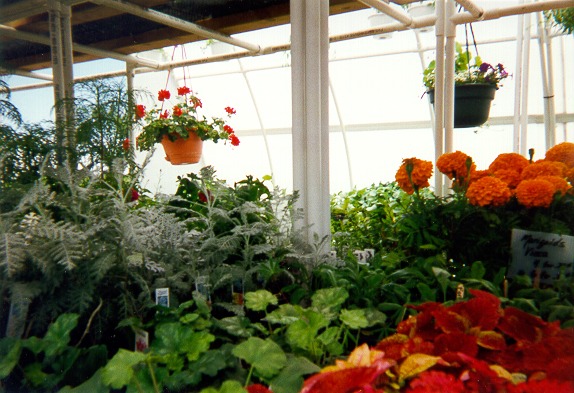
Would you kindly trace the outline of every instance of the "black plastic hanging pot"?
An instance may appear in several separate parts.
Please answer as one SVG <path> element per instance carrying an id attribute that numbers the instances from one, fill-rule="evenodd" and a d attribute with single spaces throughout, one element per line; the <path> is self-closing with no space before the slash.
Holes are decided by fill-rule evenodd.
<path id="1" fill-rule="evenodd" d="M 491 84 L 466 84 L 464 85 L 455 85 L 454 128 L 465 128 L 479 126 L 483 124 L 488 120 L 490 111 L 491 103 L 495 96 L 496 86 Z M 428 91 L 430 102 L 434 105 L 434 89 Z"/>

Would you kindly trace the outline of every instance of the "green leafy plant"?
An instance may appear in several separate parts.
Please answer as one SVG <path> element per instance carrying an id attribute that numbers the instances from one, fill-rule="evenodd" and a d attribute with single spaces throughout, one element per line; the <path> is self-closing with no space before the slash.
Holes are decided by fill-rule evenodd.
<path id="1" fill-rule="evenodd" d="M 485 62 L 478 56 L 473 57 L 468 50 L 464 51 L 460 43 L 456 43 L 455 70 L 455 85 L 470 84 L 489 84 L 494 85 L 498 89 L 501 85 L 501 81 L 509 76 L 503 65 L 499 63 L 495 66 Z M 428 65 L 423 72 L 423 83 L 429 91 L 435 88 L 435 76 L 436 60 L 432 60 Z"/>

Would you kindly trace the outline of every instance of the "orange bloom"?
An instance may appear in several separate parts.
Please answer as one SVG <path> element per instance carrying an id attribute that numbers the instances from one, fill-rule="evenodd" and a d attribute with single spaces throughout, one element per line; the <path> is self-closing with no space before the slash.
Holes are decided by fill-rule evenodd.
<path id="1" fill-rule="evenodd" d="M 536 179 L 544 180 L 549 182 L 553 184 L 555 188 L 555 192 L 560 192 L 562 196 L 563 195 L 571 188 L 570 184 L 563 178 L 558 176 L 540 176 Z"/>
<path id="2" fill-rule="evenodd" d="M 486 176 L 490 176 L 491 174 L 489 170 L 473 170 L 475 171 L 471 171 L 470 179 L 470 183 L 474 182 Z"/>
<path id="3" fill-rule="evenodd" d="M 525 167 L 521 174 L 521 180 L 532 179 L 536 178 L 539 176 L 557 176 L 564 177 L 566 167 L 562 162 L 553 161 L 539 160 Z"/>
<path id="4" fill-rule="evenodd" d="M 524 168 L 529 165 L 529 160 L 517 153 L 503 153 L 498 155 L 496 159 L 490 164 L 489 169 L 492 173 L 502 169 L 508 170 L 509 169 L 517 171 L 520 174 Z"/>
<path id="5" fill-rule="evenodd" d="M 556 161 L 561 162 L 565 164 L 570 168 L 574 168 L 574 143 L 567 142 L 563 142 L 551 148 L 546 152 L 545 159 L 549 161 Z"/>
<path id="6" fill-rule="evenodd" d="M 549 207 L 553 199 L 556 189 L 552 183 L 546 180 L 536 179 L 529 179 L 521 181 L 515 191 L 516 198 L 520 204 L 526 207 Z"/>
<path id="7" fill-rule="evenodd" d="M 409 194 L 412 194 L 416 190 L 430 186 L 429 181 L 428 181 L 432 174 L 433 170 L 432 162 L 415 158 L 403 159 L 403 163 L 397 172 L 395 178 L 400 188 Z M 411 172 L 409 177 L 407 166 Z"/>
<path id="8" fill-rule="evenodd" d="M 520 183 L 521 179 L 520 173 L 513 169 L 499 169 L 493 173 L 495 177 L 503 181 L 507 184 L 509 188 L 514 189 Z"/>
<path id="9" fill-rule="evenodd" d="M 470 184 L 466 193 L 467 198 L 472 205 L 485 206 L 501 206 L 507 203 L 512 195 L 507 183 L 495 177 L 488 176 L 480 179 Z"/>
<path id="10" fill-rule="evenodd" d="M 450 153 L 445 153 L 439 157 L 436 163 L 437 167 L 441 173 L 447 175 L 449 179 L 455 179 L 460 184 L 464 183 L 470 171 L 472 172 L 476 167 L 472 160 L 472 158 L 464 153 L 459 151 L 457 151 Z"/>
<path id="11" fill-rule="evenodd" d="M 572 168 L 568 170 L 565 175 L 566 175 L 567 180 L 571 183 L 569 184 L 574 184 L 574 168 Z"/>

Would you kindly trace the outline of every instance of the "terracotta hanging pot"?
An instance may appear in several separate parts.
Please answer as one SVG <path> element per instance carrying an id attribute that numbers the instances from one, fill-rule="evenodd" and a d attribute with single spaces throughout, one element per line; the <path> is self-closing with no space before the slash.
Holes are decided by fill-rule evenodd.
<path id="1" fill-rule="evenodd" d="M 465 128 L 479 126 L 483 124 L 488 120 L 491 104 L 496 92 L 496 86 L 491 84 L 465 84 L 465 85 L 455 85 L 454 128 Z M 429 90 L 428 92 L 431 104 L 434 104 L 434 90 Z"/>
<path id="2" fill-rule="evenodd" d="M 161 142 L 166 154 L 165 159 L 173 165 L 181 165 L 198 163 L 201 157 L 203 142 L 198 135 L 194 133 L 190 133 L 188 138 L 184 139 L 179 137 L 172 142 L 166 134 L 164 136 Z"/>

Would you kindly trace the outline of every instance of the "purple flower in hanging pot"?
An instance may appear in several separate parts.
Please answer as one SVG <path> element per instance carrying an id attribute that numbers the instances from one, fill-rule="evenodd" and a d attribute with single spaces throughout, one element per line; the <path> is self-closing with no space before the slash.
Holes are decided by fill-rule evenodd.
<path id="1" fill-rule="evenodd" d="M 484 63 L 481 63 L 479 68 L 480 72 L 485 73 L 491 69 L 495 69 L 488 63 L 482 62 Z"/>

